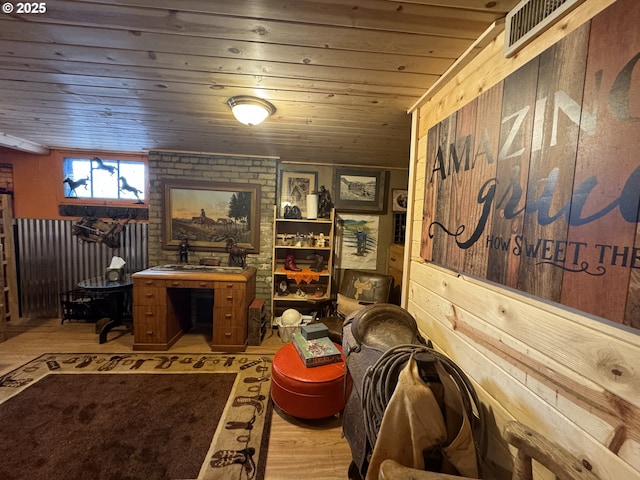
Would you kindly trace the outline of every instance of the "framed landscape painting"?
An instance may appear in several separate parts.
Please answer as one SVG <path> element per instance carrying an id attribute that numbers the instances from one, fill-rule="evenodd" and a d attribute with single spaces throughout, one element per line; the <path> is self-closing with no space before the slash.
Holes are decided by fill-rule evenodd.
<path id="1" fill-rule="evenodd" d="M 350 168 L 336 168 L 334 175 L 334 187 L 336 194 L 334 201 L 335 208 L 339 212 L 355 212 L 384 213 L 386 205 L 386 194 L 388 179 L 388 171 Z"/>
<path id="2" fill-rule="evenodd" d="M 260 241 L 259 237 L 260 205 L 260 185 L 252 184 L 206 182 L 191 180 L 163 181 L 163 200 L 164 210 L 163 214 L 162 243 L 163 248 L 177 249 L 183 240 L 188 241 L 190 250 L 213 251 L 225 251 L 227 242 L 232 237 L 235 241 L 237 246 L 246 248 L 248 253 L 259 253 Z"/>

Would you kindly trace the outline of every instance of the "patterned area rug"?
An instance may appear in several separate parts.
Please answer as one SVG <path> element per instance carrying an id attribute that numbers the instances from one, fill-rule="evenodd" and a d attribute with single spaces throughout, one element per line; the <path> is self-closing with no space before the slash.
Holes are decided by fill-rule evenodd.
<path id="1" fill-rule="evenodd" d="M 4 459 L 0 467 L 0 478 L 17 480 L 39 478 L 53 480 L 89 478 L 96 479 L 232 479 L 261 480 L 264 474 L 272 409 L 270 400 L 271 372 L 271 356 L 250 354 L 180 354 L 176 355 L 134 353 L 130 354 L 45 354 L 0 378 L 0 456 Z"/>

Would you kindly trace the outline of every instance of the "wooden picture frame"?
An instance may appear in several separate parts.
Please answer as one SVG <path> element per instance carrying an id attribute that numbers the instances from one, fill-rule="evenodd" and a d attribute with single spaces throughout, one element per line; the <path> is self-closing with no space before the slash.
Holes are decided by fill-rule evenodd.
<path id="1" fill-rule="evenodd" d="M 408 203 L 408 190 L 404 189 L 392 189 L 392 212 L 406 212 Z"/>
<path id="2" fill-rule="evenodd" d="M 192 180 L 164 180 L 163 185 L 162 247 L 166 249 L 177 249 L 184 238 L 188 241 L 190 251 L 225 251 L 228 238 L 234 238 L 238 247 L 246 248 L 247 253 L 260 253 L 260 185 L 256 184 L 212 182 Z"/>
<path id="3" fill-rule="evenodd" d="M 301 210 L 302 218 L 306 218 L 306 195 L 317 191 L 317 172 L 280 171 L 279 198 L 279 216 L 283 218 L 285 206 L 296 206 Z"/>
<path id="4" fill-rule="evenodd" d="M 386 209 L 386 194 L 388 179 L 388 171 L 380 170 L 372 170 L 353 168 L 336 168 L 334 171 L 334 178 L 333 187 L 335 191 L 334 205 L 337 212 L 353 212 L 384 213 Z"/>

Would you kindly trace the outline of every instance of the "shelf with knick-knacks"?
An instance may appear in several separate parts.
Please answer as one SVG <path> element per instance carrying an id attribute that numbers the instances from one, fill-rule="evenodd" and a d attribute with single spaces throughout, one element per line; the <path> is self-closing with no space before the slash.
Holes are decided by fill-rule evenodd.
<path id="1" fill-rule="evenodd" d="M 303 314 L 311 313 L 319 301 L 331 298 L 333 266 L 334 220 L 334 210 L 331 210 L 327 218 L 305 219 L 277 218 L 277 208 L 274 208 L 273 250 L 272 273 L 273 278 L 272 319 L 276 320 L 287 308 L 294 308 Z"/>

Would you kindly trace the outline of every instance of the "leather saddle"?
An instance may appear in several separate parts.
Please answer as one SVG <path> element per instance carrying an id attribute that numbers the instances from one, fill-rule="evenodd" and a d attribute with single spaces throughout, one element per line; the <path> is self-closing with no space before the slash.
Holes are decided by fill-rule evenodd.
<path id="1" fill-rule="evenodd" d="M 349 351 L 359 351 L 362 346 L 368 347 L 383 352 L 398 345 L 415 344 L 425 344 L 426 342 L 419 332 L 415 319 L 408 311 L 394 304 L 378 303 L 363 307 L 352 314 L 345 320 L 344 328 L 349 328 L 355 344 L 349 346 Z"/>
<path id="2" fill-rule="evenodd" d="M 409 312 L 397 305 L 386 303 L 376 303 L 359 308 L 348 315 L 343 324 L 343 350 L 347 359 L 347 369 L 353 381 L 353 387 L 347 401 L 343 415 L 343 431 L 352 453 L 354 471 L 363 478 L 368 464 L 367 457 L 372 448 L 368 443 L 366 431 L 366 421 L 362 405 L 363 380 L 369 374 L 370 369 L 385 352 L 396 346 L 411 344 L 425 344 L 425 340 L 419 333 L 415 319 Z"/>

